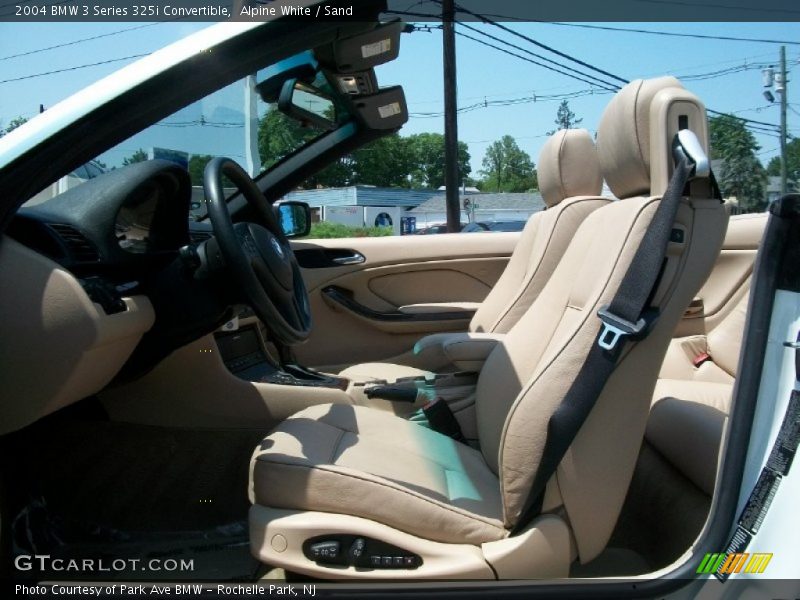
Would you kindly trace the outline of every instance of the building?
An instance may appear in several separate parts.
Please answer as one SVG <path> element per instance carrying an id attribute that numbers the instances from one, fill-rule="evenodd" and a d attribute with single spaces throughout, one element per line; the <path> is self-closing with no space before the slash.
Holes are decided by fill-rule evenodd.
<path id="1" fill-rule="evenodd" d="M 399 188 L 385 188 L 361 185 L 336 188 L 324 188 L 292 191 L 281 200 L 305 202 L 311 207 L 313 220 L 334 222 L 354 227 L 384 226 L 393 228 L 395 234 L 409 233 L 446 222 L 445 195 L 439 190 L 427 190 Z M 466 195 L 460 194 L 462 206 L 462 223 L 473 221 L 526 221 L 532 213 L 545 209 L 543 200 L 539 192 L 525 193 L 472 193 L 468 189 Z M 205 213 L 203 189 L 195 186 L 192 199 L 198 214 Z M 475 209 L 467 211 L 463 209 L 465 197 Z"/>
<path id="2" fill-rule="evenodd" d="M 440 193 L 436 190 L 417 190 L 402 188 L 386 188 L 362 185 L 357 185 L 339 188 L 325 188 L 293 191 L 282 199 L 309 203 L 315 220 L 335 222 L 355 227 L 372 226 L 388 226 L 393 228 L 396 235 L 400 235 L 403 218 L 409 216 L 408 211 L 424 203 Z"/>
<path id="3" fill-rule="evenodd" d="M 783 195 L 781 192 L 781 178 L 778 176 L 769 176 L 767 179 L 767 183 L 765 189 L 767 204 L 779 199 Z M 799 189 L 797 183 L 790 178 L 787 181 L 787 193 L 791 193 L 796 191 Z"/>
<path id="4" fill-rule="evenodd" d="M 534 213 L 543 210 L 545 206 L 542 196 L 537 191 L 528 193 L 469 193 L 462 197 L 462 208 L 461 215 L 462 223 L 473 221 L 525 221 Z M 416 229 L 420 229 L 445 223 L 447 219 L 445 196 L 440 194 L 412 209 L 409 213 L 416 217 Z M 469 211 L 464 210 L 464 198 L 469 199 Z"/>

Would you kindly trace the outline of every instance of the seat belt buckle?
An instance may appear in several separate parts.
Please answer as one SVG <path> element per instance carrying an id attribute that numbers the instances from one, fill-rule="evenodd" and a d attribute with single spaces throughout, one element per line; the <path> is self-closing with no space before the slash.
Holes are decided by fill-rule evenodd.
<path id="1" fill-rule="evenodd" d="M 615 315 L 609 311 L 609 306 L 605 305 L 599 309 L 597 314 L 602 322 L 603 328 L 598 339 L 598 345 L 605 350 L 612 351 L 616 348 L 620 340 L 624 337 L 635 337 L 643 333 L 647 325 L 647 321 L 642 317 L 635 323 L 622 318 Z"/>

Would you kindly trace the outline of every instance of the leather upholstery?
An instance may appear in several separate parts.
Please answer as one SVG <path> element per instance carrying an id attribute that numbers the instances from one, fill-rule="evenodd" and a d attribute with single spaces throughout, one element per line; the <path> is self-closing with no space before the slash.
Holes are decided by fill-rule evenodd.
<path id="1" fill-rule="evenodd" d="M 567 198 L 585 195 L 600 195 L 603 182 L 597 154 L 591 135 L 584 129 L 562 129 L 553 134 L 545 143 L 539 155 L 538 172 L 539 190 L 547 206 L 551 208 Z"/>
<path id="2" fill-rule="evenodd" d="M 722 434 L 730 408 L 732 384 L 660 379 L 653 396 L 658 398 L 653 404 L 646 432 L 647 440 L 676 468 L 708 495 L 712 495 L 717 471 L 717 462 Z"/>
<path id="3" fill-rule="evenodd" d="M 534 301 L 489 356 L 479 376 L 475 397 L 480 452 L 443 443 L 442 439 L 395 418 L 363 408 L 322 406 L 288 421 L 267 438 L 254 459 L 254 501 L 270 506 L 341 512 L 374 519 L 427 539 L 475 542 L 497 540 L 517 524 L 546 442 L 549 418 L 565 396 L 601 328 L 596 311 L 613 297 L 660 202 L 660 197 L 635 197 L 595 209 L 582 220 Z M 673 332 L 685 309 L 709 273 L 724 236 L 728 217 L 723 206 L 714 199 L 695 197 L 681 203 L 675 223 L 686 231 L 684 242 L 670 243 L 663 275 L 652 299 L 661 314 L 646 340 L 629 345 L 550 484 L 551 498 L 557 498 L 572 530 L 581 562 L 591 560 L 605 548 L 625 496 L 643 436 L 658 371 Z M 613 138 L 632 116 L 646 125 L 638 113 L 649 111 L 645 99 L 675 82 L 667 77 L 656 84 L 636 82 L 623 89 L 611 107 L 617 117 L 603 119 Z M 459 488 L 471 490 L 454 496 L 452 484 L 443 485 L 440 466 L 448 479 L 455 470 Z M 626 162 L 605 162 L 607 173 L 625 172 Z M 620 161 L 630 161 L 631 151 L 615 152 Z M 648 94 L 630 93 L 646 87 Z M 639 143 L 622 137 L 619 143 Z M 382 492 L 371 491 L 380 484 Z"/>
<path id="4" fill-rule="evenodd" d="M 384 381 L 392 382 L 402 378 L 424 376 L 432 373 L 426 370 L 404 365 L 388 363 L 363 363 L 346 368 L 338 374 L 353 381 L 363 382 Z"/>
<path id="5" fill-rule="evenodd" d="M 598 128 L 597 150 L 604 179 L 617 198 L 626 198 L 649 192 L 651 180 L 650 115 L 651 103 L 655 95 L 664 88 L 683 88 L 675 77 L 668 76 L 646 80 L 636 80 L 623 87 L 612 99 L 603 114 Z"/>
<path id="6" fill-rule="evenodd" d="M 480 305 L 469 326 L 469 332 L 502 333 L 509 331 L 529 307 L 546 283 L 582 221 L 596 209 L 607 204 L 609 200 L 598 196 L 602 187 L 602 179 L 592 137 L 587 130 L 560 130 L 547 141 L 540 154 L 539 171 L 540 189 L 549 208 L 530 217 L 505 270 L 487 297 Z M 341 371 L 339 375 L 358 381 L 386 379 L 414 375 L 414 369 L 387 363 L 369 363 L 369 365 L 356 365 Z M 431 371 L 447 368 L 446 356 L 432 351 L 435 345 L 423 338 L 416 347 L 428 349 L 429 356 L 421 357 L 417 364 Z M 437 333 L 434 340 L 438 343 L 442 337 Z"/>
<path id="7" fill-rule="evenodd" d="M 289 508 L 348 513 L 372 519 L 411 533 L 425 532 L 427 539 L 453 543 L 479 543 L 503 538 L 506 534 L 501 522 L 502 506 L 497 479 L 487 466 L 479 452 L 450 438 L 390 414 L 365 407 L 338 405 L 323 405 L 305 409 L 278 426 L 255 452 L 251 465 L 251 499 L 256 503 L 278 508 Z"/>
<path id="8" fill-rule="evenodd" d="M 645 438 L 666 460 L 707 495 L 713 494 L 721 441 L 731 404 L 748 307 L 750 281 L 756 249 L 762 237 L 767 220 L 765 214 L 736 216 L 731 219 L 721 254 L 711 276 L 699 294 L 699 298 L 718 297 L 729 299 L 725 307 L 715 307 L 714 318 L 705 319 L 706 334 L 676 338 L 670 343 L 653 396 L 653 403 Z M 693 362 L 704 353 L 708 358 L 697 365 Z M 747 278 L 740 280 L 743 267 Z"/>

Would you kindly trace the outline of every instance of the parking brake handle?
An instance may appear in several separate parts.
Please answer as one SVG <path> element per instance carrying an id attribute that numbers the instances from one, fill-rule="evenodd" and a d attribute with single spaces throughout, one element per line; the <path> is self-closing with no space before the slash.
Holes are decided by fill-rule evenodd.
<path id="1" fill-rule="evenodd" d="M 376 385 L 365 388 L 364 392 L 367 397 L 371 399 L 379 399 L 397 402 L 405 402 L 412 403 L 416 402 L 418 395 L 418 391 L 415 386 L 403 385 Z"/>

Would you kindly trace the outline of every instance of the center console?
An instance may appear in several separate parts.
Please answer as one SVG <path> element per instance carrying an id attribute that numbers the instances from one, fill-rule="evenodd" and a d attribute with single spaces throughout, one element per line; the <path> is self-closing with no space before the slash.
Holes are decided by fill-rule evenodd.
<path id="1" fill-rule="evenodd" d="M 250 324 L 232 331 L 222 331 L 215 333 L 215 340 L 223 361 L 229 371 L 239 378 L 247 381 L 283 385 L 306 387 L 322 387 L 346 390 L 349 383 L 347 379 L 320 373 L 298 365 L 290 364 L 279 366 L 271 358 L 266 350 L 266 346 L 257 325 Z"/>

